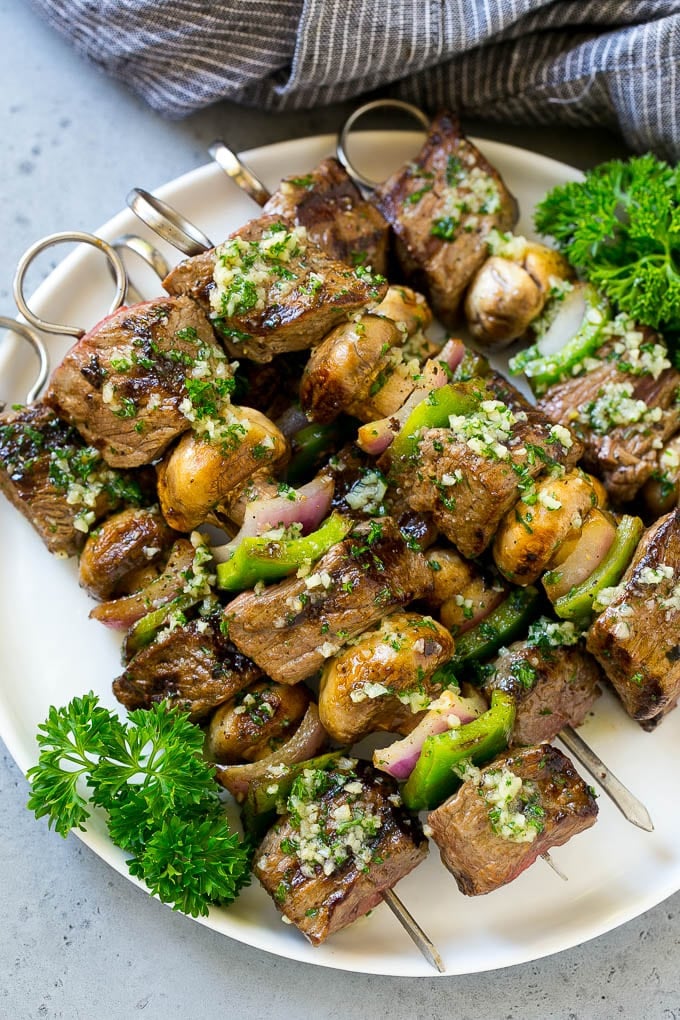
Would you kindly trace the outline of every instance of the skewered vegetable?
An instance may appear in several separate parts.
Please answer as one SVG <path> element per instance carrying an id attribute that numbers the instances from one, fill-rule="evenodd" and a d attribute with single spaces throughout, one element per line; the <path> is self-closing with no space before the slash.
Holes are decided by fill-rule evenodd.
<path id="1" fill-rule="evenodd" d="M 405 805 L 412 810 L 429 809 L 443 803 L 461 783 L 456 771 L 457 766 L 469 761 L 477 765 L 485 764 L 508 746 L 515 719 L 515 701 L 511 696 L 499 689 L 492 693 L 491 706 L 487 711 L 472 721 L 426 738 L 420 755 L 402 791 Z"/>
<path id="2" fill-rule="evenodd" d="M 252 587 L 259 582 L 274 581 L 289 575 L 307 564 L 311 567 L 321 556 L 344 538 L 351 531 L 352 521 L 334 512 L 317 530 L 305 536 L 300 536 L 299 532 L 281 528 L 262 533 L 259 537 L 243 537 L 230 559 L 217 565 L 217 586 L 223 590 L 237 591 Z"/>
<path id="3" fill-rule="evenodd" d="M 572 279 L 573 271 L 564 258 L 552 249 L 522 237 L 492 232 L 487 240 L 491 254 L 473 278 L 465 298 L 464 308 L 468 326 L 473 337 L 478 343 L 493 350 L 498 350 L 524 335 L 540 314 L 549 298 L 562 289 L 563 281 Z"/>

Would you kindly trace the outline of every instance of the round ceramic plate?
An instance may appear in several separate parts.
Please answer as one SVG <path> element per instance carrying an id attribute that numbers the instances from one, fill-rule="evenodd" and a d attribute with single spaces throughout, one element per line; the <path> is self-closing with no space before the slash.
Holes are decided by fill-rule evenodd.
<path id="1" fill-rule="evenodd" d="M 442 865 L 435 847 L 426 862 L 399 884 L 397 891 L 439 949 L 449 974 L 471 973 L 525 962 L 580 944 L 636 916 L 680 888 L 680 815 L 675 809 L 680 751 L 680 712 L 673 713 L 654 734 L 646 734 L 625 715 L 613 697 L 605 695 L 582 730 L 584 737 L 626 784 L 646 802 L 656 827 L 651 835 L 633 828 L 602 795 L 598 824 L 551 855 L 569 880 L 564 882 L 541 860 L 508 887 L 481 898 L 465 898 Z M 59 706 L 92 688 L 107 706 L 115 706 L 110 683 L 120 671 L 119 639 L 87 616 L 93 603 L 78 586 L 76 563 L 51 557 L 29 525 L 5 500 L 0 501 L 0 516 L 5 582 L 0 589 L 0 731 L 16 761 L 24 770 L 36 761 L 35 732 L 52 704 Z M 434 974 L 384 904 L 319 948 L 312 948 L 294 928 L 284 925 L 268 896 L 255 884 L 229 909 L 214 909 L 204 924 L 233 938 L 287 958 L 352 971 L 405 976 Z M 81 247 L 61 263 L 34 295 L 31 305 L 47 319 L 90 327 L 102 317 L 112 296 L 112 284 L 98 252 Z M 258 208 L 214 165 L 206 165 L 165 186 L 158 192 L 216 241 L 258 213 Z M 522 214 L 518 230 L 530 234 L 532 206 L 550 187 L 579 175 L 574 169 L 540 156 L 497 143 L 481 142 L 481 148 L 517 196 Z M 272 189 L 285 174 L 304 173 L 333 151 L 334 137 L 326 136 L 271 145 L 243 155 L 256 174 Z M 421 136 L 403 132 L 361 132 L 351 144 L 364 173 L 381 179 L 418 150 Z M 0 363 L 1 398 L 20 400 L 34 367 L 19 346 Z M 123 854 L 110 842 L 102 818 L 95 818 L 82 840 L 123 875 L 128 875 Z M 146 233 L 132 213 L 121 213 L 97 232 L 109 241 L 126 232 Z M 46 337 L 54 365 L 69 345 L 60 337 Z M 159 245 L 172 263 L 180 260 L 177 252 Z M 149 279 L 142 292 L 153 297 Z"/>

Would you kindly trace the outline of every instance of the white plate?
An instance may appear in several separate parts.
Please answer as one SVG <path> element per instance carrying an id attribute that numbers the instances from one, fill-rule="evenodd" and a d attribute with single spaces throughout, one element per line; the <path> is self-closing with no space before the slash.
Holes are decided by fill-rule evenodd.
<path id="1" fill-rule="evenodd" d="M 526 962 L 577 945 L 638 915 L 680 888 L 680 815 L 675 808 L 680 757 L 680 712 L 674 712 L 654 734 L 645 734 L 624 714 L 612 696 L 605 696 L 582 731 L 586 739 L 628 786 L 646 801 L 657 829 L 649 835 L 629 825 L 604 796 L 600 798 L 600 818 L 595 827 L 552 854 L 570 880 L 564 882 L 541 860 L 510 886 L 482 898 L 465 898 L 440 863 L 435 847 L 427 862 L 399 884 L 397 891 L 439 948 L 449 974 L 471 973 Z M 24 520 L 4 499 L 0 501 L 0 524 L 5 582 L 0 589 L 0 731 L 18 765 L 25 770 L 36 760 L 35 731 L 49 709 L 93 688 L 108 706 L 116 706 L 109 685 L 120 671 L 119 642 L 109 631 L 87 618 L 92 603 L 78 587 L 75 563 L 52 558 Z M 204 924 L 238 940 L 288 958 L 350 971 L 406 976 L 434 974 L 384 905 L 319 948 L 312 948 L 295 929 L 284 925 L 269 898 L 254 885 L 229 909 L 214 909 Z M 32 306 L 47 318 L 90 326 L 102 316 L 111 296 L 111 283 L 96 251 L 81 248 L 67 258 L 37 291 Z M 217 241 L 257 213 L 257 207 L 213 165 L 203 166 L 166 186 L 158 192 Z M 555 184 L 579 177 L 575 169 L 499 143 L 483 142 L 480 147 L 503 175 L 523 210 L 518 230 L 530 233 L 532 204 Z M 273 189 L 283 174 L 306 172 L 333 149 L 334 138 L 327 136 L 271 145 L 246 154 L 247 163 Z M 406 133 L 360 133 L 354 142 L 365 173 L 380 179 L 417 150 L 420 137 Z M 122 874 L 128 875 L 122 853 L 109 841 L 103 821 L 98 817 L 81 839 Z M 3 398 L 20 399 L 33 366 L 20 355 L 0 368 Z M 124 232 L 143 232 L 130 212 L 122 212 L 97 232 L 109 241 Z M 46 340 L 56 361 L 67 347 L 67 342 L 52 336 Z M 178 254 L 164 249 L 173 263 Z"/>

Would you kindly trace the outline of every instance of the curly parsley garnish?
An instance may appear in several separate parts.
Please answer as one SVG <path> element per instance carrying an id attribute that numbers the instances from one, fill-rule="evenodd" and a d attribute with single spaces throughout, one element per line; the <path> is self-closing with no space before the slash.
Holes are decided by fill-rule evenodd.
<path id="1" fill-rule="evenodd" d="M 39 762 L 27 772 L 32 788 L 27 806 L 39 817 L 47 816 L 49 825 L 65 837 L 71 829 L 83 829 L 93 806 L 105 808 L 110 838 L 129 855 L 128 868 L 162 901 L 192 916 L 206 915 L 212 903 L 230 904 L 249 881 L 249 848 L 230 830 L 211 770 L 202 757 L 203 733 L 180 709 L 157 703 L 152 709 L 131 711 L 125 723 L 113 712 L 99 705 L 97 697 L 91 692 L 59 709 L 51 706 L 47 720 L 38 728 Z"/>

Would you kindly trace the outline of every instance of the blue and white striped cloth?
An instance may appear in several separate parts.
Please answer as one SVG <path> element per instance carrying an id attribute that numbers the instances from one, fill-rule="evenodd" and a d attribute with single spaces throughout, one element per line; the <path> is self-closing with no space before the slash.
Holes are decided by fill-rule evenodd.
<path id="1" fill-rule="evenodd" d="M 223 98 L 270 110 L 307 108 L 354 97 L 381 87 L 384 93 L 415 101 L 431 112 L 444 105 L 468 115 L 515 123 L 603 124 L 619 130 L 633 150 L 652 149 L 666 158 L 680 159 L 680 0 L 220 0 L 34 0 L 56 27 L 101 68 L 118 77 L 162 114 L 179 117 Z"/>

